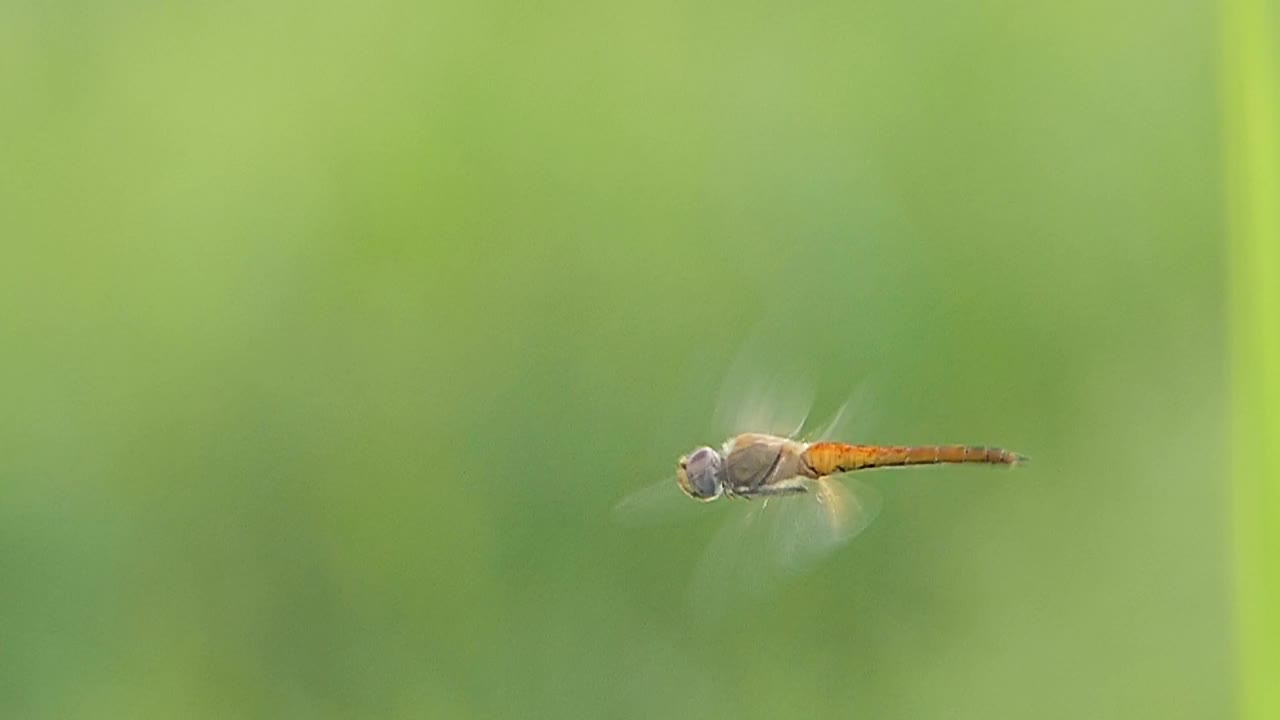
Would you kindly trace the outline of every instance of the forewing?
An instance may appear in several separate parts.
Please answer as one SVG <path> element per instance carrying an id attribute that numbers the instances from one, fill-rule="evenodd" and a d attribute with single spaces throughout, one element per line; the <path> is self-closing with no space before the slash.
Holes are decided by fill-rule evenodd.
<path id="1" fill-rule="evenodd" d="M 707 516 L 705 504 L 691 499 L 680 490 L 673 475 L 661 481 L 627 494 L 614 506 L 612 513 L 613 520 L 621 525 L 636 528 L 676 524 Z"/>
<path id="2" fill-rule="evenodd" d="M 722 618 L 726 615 L 750 610 L 753 603 L 776 587 L 779 578 L 775 575 L 776 568 L 766 562 L 761 562 L 760 549 L 768 531 L 768 519 L 764 517 L 765 503 L 738 504 L 725 523 L 716 532 L 700 558 L 690 585 L 688 600 L 692 616 L 701 623 Z"/>
<path id="3" fill-rule="evenodd" d="M 809 378 L 813 375 L 799 363 L 800 356 L 790 350 L 791 346 L 781 341 L 778 329 L 760 327 L 744 345 L 722 380 L 715 416 L 716 429 L 728 436 L 752 432 L 792 437 L 803 427 L 813 403 L 815 392 Z"/>

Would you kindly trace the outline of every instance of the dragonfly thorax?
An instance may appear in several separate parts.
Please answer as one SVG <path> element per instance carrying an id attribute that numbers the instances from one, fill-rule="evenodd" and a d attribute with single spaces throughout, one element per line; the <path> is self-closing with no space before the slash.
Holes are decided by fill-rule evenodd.
<path id="1" fill-rule="evenodd" d="M 724 475 L 725 462 L 724 457 L 714 449 L 705 446 L 699 448 L 679 460 L 677 471 L 677 481 L 682 490 L 692 498 L 703 501 L 712 501 L 722 494 L 724 487 Z"/>

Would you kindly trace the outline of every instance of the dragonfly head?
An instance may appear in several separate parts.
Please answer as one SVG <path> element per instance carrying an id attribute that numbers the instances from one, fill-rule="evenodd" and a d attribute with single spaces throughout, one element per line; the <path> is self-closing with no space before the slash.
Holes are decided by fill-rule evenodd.
<path id="1" fill-rule="evenodd" d="M 724 457 L 712 448 L 703 446 L 697 449 L 690 454 L 679 459 L 677 470 L 677 481 L 681 489 L 690 497 L 704 502 L 714 500 L 722 494 L 724 486 Z"/>

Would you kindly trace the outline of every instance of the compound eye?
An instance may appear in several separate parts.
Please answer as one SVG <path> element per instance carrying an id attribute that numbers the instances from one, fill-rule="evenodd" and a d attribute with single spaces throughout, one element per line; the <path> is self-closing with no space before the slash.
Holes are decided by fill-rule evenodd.
<path id="1" fill-rule="evenodd" d="M 716 497 L 719 492 L 719 474 L 721 462 L 719 456 L 711 448 L 703 447 L 695 451 L 688 459 L 686 471 L 690 486 L 691 494 L 700 499 L 710 499 Z"/>
<path id="2" fill-rule="evenodd" d="M 700 466 L 709 463 L 711 457 L 714 453 L 710 448 L 702 447 L 695 451 L 688 460 L 689 465 Z"/>
<path id="3" fill-rule="evenodd" d="M 707 466 L 702 472 L 692 478 L 695 490 L 698 497 L 706 499 L 712 498 L 717 494 L 718 484 L 715 478 L 712 466 Z"/>

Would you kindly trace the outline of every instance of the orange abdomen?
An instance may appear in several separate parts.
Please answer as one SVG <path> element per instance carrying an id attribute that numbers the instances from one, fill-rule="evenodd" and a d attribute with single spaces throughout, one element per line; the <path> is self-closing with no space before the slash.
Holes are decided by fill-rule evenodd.
<path id="1" fill-rule="evenodd" d="M 969 463 L 1013 466 L 1026 461 L 1024 456 L 1004 449 L 978 446 L 951 445 L 937 446 L 894 446 L 854 445 L 842 443 L 824 442 L 811 444 L 803 453 L 804 467 L 811 472 L 814 478 L 846 472 L 883 467 L 936 464 Z"/>

